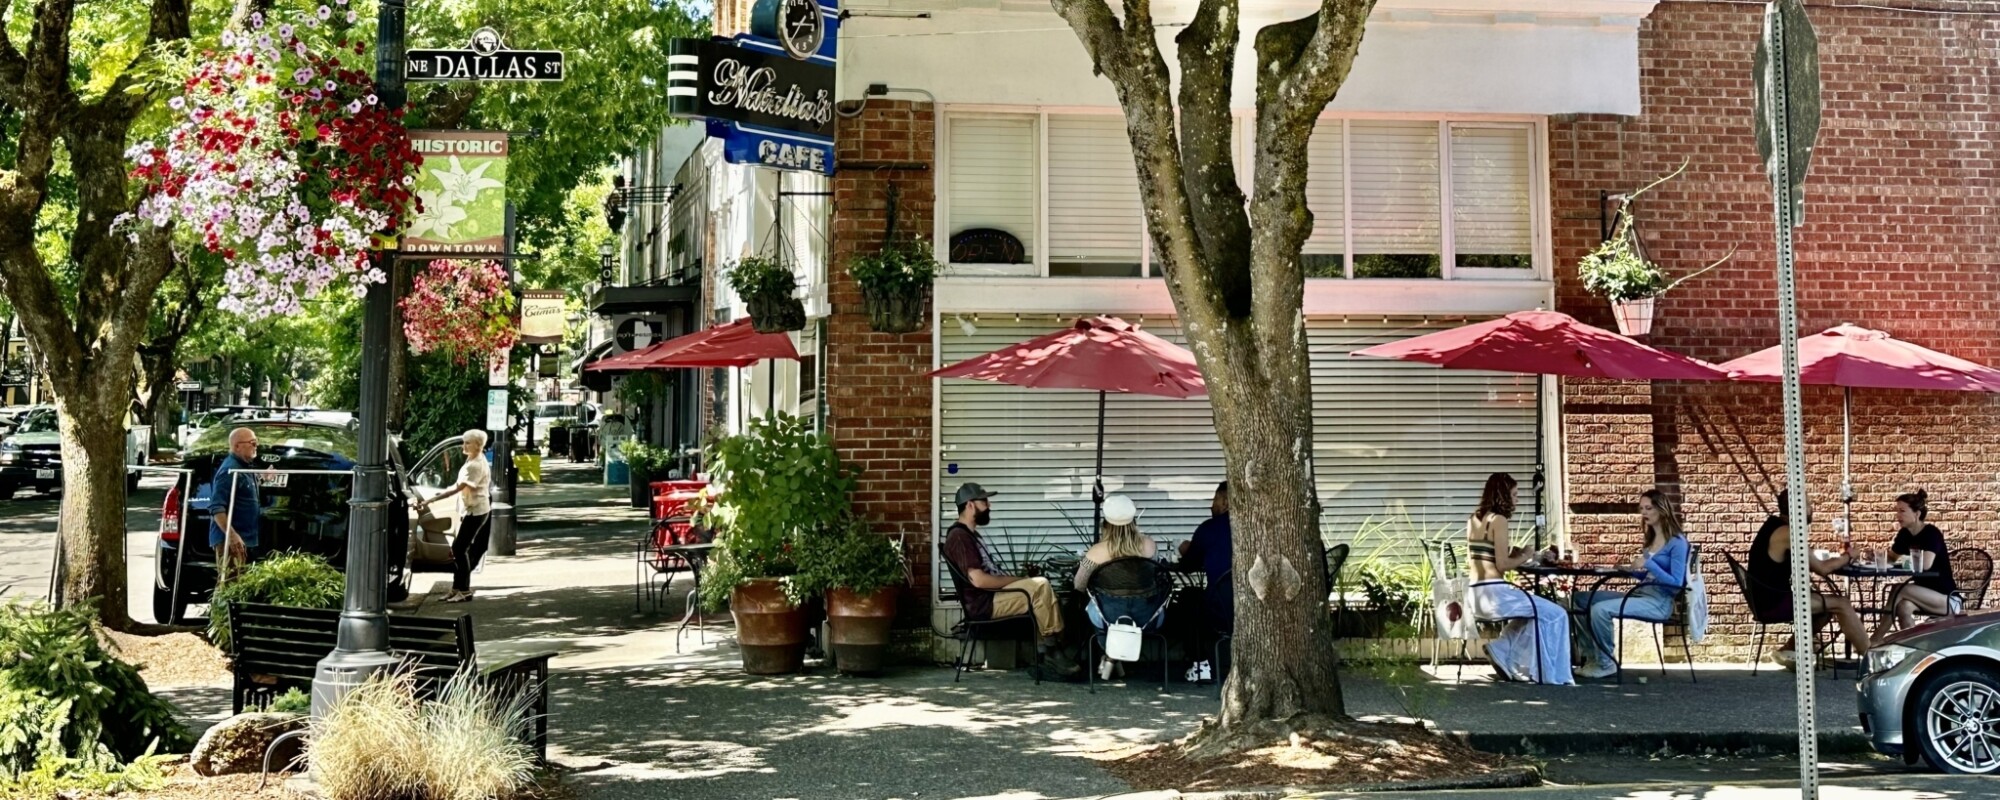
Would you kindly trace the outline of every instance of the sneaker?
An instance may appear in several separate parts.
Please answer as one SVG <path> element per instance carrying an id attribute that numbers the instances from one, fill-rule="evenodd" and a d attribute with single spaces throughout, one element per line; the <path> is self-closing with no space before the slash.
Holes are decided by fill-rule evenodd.
<path id="1" fill-rule="evenodd" d="M 1111 679 L 1115 668 L 1115 662 L 1108 657 L 1102 657 L 1098 666 L 1098 676 L 1099 680 L 1107 681 Z"/>
<path id="2" fill-rule="evenodd" d="M 1185 674 L 1186 681 L 1190 683 L 1195 683 L 1201 681 L 1204 667 L 1206 666 L 1206 662 L 1195 662 L 1189 666 Z"/>
<path id="3" fill-rule="evenodd" d="M 473 597 L 470 592 L 452 592 L 440 600 L 440 602 L 447 603 L 458 603 L 469 602 Z"/>
<path id="4" fill-rule="evenodd" d="M 1620 669 L 1616 666 L 1607 664 L 1589 663 L 1575 670 L 1577 676 L 1589 679 L 1602 679 L 1616 675 Z"/>
<path id="5" fill-rule="evenodd" d="M 1068 655 L 1058 650 L 1052 650 L 1043 655 L 1042 664 L 1056 674 L 1066 678 L 1081 674 L 1082 668 L 1077 662 Z"/>
<path id="6" fill-rule="evenodd" d="M 1201 679 L 1205 681 L 1210 681 L 1214 680 L 1213 666 L 1210 661 L 1203 661 L 1200 663 L 1201 675 Z"/>
<path id="7" fill-rule="evenodd" d="M 1795 668 L 1796 660 L 1796 652 L 1790 649 L 1776 651 L 1772 656 L 1775 662 L 1785 669 L 1790 670 Z"/>

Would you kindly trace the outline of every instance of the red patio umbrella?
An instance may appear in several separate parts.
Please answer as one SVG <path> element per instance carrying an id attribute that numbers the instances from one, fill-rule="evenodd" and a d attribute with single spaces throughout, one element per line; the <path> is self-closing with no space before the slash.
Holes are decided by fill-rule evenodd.
<path id="1" fill-rule="evenodd" d="M 1899 340 L 1884 331 L 1843 324 L 1797 341 L 1801 384 L 1843 386 L 1843 505 L 1851 505 L 1853 494 L 1849 479 L 1851 448 L 1851 397 L 1853 388 L 1871 388 L 2000 393 L 2000 370 Z M 1782 380 L 1782 346 L 1775 346 L 1719 365 L 1738 381 L 1775 382 Z"/>
<path id="2" fill-rule="evenodd" d="M 1713 365 L 1672 352 L 1660 350 L 1615 333 L 1588 325 L 1560 312 L 1538 310 L 1518 312 L 1496 319 L 1354 351 L 1353 356 L 1385 358 L 1434 364 L 1446 368 L 1631 380 L 1725 380 L 1729 373 Z"/>
<path id="3" fill-rule="evenodd" d="M 1102 482 L 1106 397 L 1109 392 L 1142 394 L 1182 399 L 1206 395 L 1203 378 L 1191 352 L 1113 316 L 1080 318 L 1070 327 L 933 371 L 929 376 L 973 379 L 1010 384 L 1023 387 L 1095 390 L 1099 393 L 1092 531 L 1097 528 L 1103 496 Z"/>
<path id="4" fill-rule="evenodd" d="M 641 349 L 600 360 L 584 367 L 590 371 L 635 371 L 655 369 L 746 367 L 767 359 L 800 360 L 799 355 L 789 335 L 784 333 L 762 334 L 756 332 L 747 318 L 685 335 Z"/>
<path id="5" fill-rule="evenodd" d="M 1654 348 L 1618 334 L 1579 322 L 1565 313 L 1542 310 L 1516 312 L 1501 318 L 1357 350 L 1351 356 L 1385 358 L 1433 364 L 1443 368 L 1628 380 L 1725 380 L 1729 373 L 1713 365 L 1686 356 Z M 1542 536 L 1542 492 L 1545 478 L 1539 445 L 1534 486 L 1537 516 L 1536 543 L 1539 548 Z M 1542 415 L 1536 413 L 1536 439 L 1541 439 Z"/>

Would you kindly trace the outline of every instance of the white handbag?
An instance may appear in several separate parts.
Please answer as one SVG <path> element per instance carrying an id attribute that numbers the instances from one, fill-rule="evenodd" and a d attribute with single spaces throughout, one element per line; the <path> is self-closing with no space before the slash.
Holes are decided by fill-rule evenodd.
<path id="1" fill-rule="evenodd" d="M 1143 644 L 1143 628 L 1128 616 L 1124 616 L 1106 626 L 1104 651 L 1106 656 L 1114 661 L 1133 662 L 1139 660 Z"/>

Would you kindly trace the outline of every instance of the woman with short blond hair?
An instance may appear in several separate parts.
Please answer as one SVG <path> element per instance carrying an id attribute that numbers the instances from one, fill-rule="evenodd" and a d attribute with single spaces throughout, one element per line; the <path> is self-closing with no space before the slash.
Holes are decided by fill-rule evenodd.
<path id="1" fill-rule="evenodd" d="M 484 453 L 488 435 L 482 430 L 472 429 L 463 434 L 463 451 L 466 458 L 453 487 L 417 504 L 419 509 L 450 496 L 464 494 L 464 515 L 452 543 L 453 561 L 453 588 L 440 602 L 466 602 L 473 598 L 470 583 L 471 573 L 482 560 L 490 541 L 490 507 L 491 470 Z"/>

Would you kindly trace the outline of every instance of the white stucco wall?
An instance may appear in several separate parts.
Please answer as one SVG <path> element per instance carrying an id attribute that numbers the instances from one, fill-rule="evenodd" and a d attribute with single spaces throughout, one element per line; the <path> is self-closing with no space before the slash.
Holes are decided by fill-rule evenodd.
<path id="1" fill-rule="evenodd" d="M 1350 111 L 1542 114 L 1639 113 L 1637 27 L 1656 0 L 1381 0 L 1370 20 L 1354 69 L 1331 108 Z M 860 99 L 870 83 L 931 91 L 941 103 L 1059 107 L 1113 107 L 1117 100 L 1107 80 L 1095 75 L 1076 36 L 1046 3 L 1008 0 L 852 0 L 842 33 L 841 98 Z M 1250 40 L 1264 24 L 1308 12 L 1296 2 L 1246 2 L 1233 97 L 1238 108 L 1251 107 L 1254 87 Z M 1175 60 L 1173 38 L 1192 14 L 1191 3 L 1162 2 L 1155 18 L 1161 26 L 1162 52 L 1171 67 Z"/>

